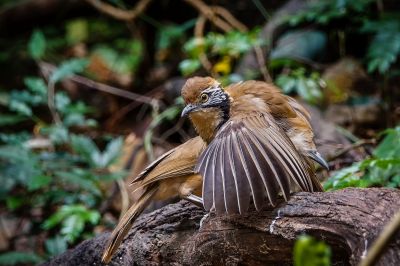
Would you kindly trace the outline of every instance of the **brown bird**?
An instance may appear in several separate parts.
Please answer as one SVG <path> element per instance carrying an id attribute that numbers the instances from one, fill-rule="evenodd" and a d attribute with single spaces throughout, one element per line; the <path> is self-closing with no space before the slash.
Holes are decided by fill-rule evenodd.
<path id="1" fill-rule="evenodd" d="M 218 213 L 243 213 L 247 211 L 252 197 L 256 209 L 260 210 L 266 203 L 266 198 L 273 206 L 280 192 L 288 201 L 292 181 L 304 191 L 323 191 L 322 187 L 315 174 L 313 159 L 328 169 L 327 165 L 317 151 L 313 139 L 313 132 L 309 121 L 310 115 L 299 103 L 292 98 L 284 95 L 274 85 L 258 81 L 248 81 L 232 85 L 224 89 L 214 78 L 207 78 L 196 77 L 188 80 L 181 91 L 186 104 L 182 114 L 189 116 L 197 132 L 208 145 L 197 162 L 195 172 L 200 173 L 203 178 L 203 190 L 202 194 L 204 208 L 208 211 L 214 209 Z"/>
<path id="2" fill-rule="evenodd" d="M 207 77 L 195 77 L 188 80 L 182 90 L 182 95 L 187 105 L 181 114 L 189 116 L 199 136 L 188 141 L 163 155 L 145 169 L 132 183 L 138 187 L 144 188 L 144 192 L 139 200 L 128 210 L 112 233 L 102 258 L 103 262 L 109 262 L 126 234 L 135 220 L 152 199 L 166 199 L 178 195 L 203 207 L 208 211 L 214 209 L 219 213 L 246 213 L 252 198 L 257 211 L 269 201 L 273 206 L 280 192 L 287 201 L 290 195 L 290 188 L 292 181 L 305 191 L 323 191 L 315 173 L 312 159 L 327 168 L 327 164 L 316 150 L 313 140 L 313 133 L 309 121 L 309 113 L 295 100 L 280 93 L 278 89 L 271 84 L 257 81 L 249 81 L 231 85 L 225 89 L 214 79 Z"/>

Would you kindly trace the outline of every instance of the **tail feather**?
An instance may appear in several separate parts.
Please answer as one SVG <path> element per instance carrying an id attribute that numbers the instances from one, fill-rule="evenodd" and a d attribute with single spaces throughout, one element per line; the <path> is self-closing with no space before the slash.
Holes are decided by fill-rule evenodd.
<path id="1" fill-rule="evenodd" d="M 147 204 L 153 197 L 157 190 L 157 186 L 153 186 L 147 190 L 139 199 L 124 215 L 117 226 L 114 230 L 109 238 L 107 245 L 102 257 L 102 263 L 109 263 L 120 245 L 126 234 L 128 233 L 134 222 L 138 217 L 147 205 Z"/>

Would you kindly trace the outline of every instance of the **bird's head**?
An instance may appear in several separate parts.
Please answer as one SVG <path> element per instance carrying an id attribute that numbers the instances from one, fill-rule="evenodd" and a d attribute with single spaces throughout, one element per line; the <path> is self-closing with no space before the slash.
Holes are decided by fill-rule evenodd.
<path id="1" fill-rule="evenodd" d="M 229 95 L 224 90 L 218 81 L 210 77 L 194 77 L 189 79 L 188 79 L 182 89 L 182 96 L 186 104 L 186 105 L 182 112 L 182 116 L 188 115 L 192 121 L 199 134 L 202 135 L 203 139 L 210 137 L 218 127 L 222 125 L 229 117 L 229 112 L 230 104 Z"/>
<path id="2" fill-rule="evenodd" d="M 210 77 L 195 77 L 188 79 L 182 89 L 182 96 L 186 104 L 186 105 L 182 112 L 182 116 L 189 115 L 196 112 L 217 112 L 222 111 L 229 107 L 229 98 L 227 94 L 222 87 L 218 81 Z"/>

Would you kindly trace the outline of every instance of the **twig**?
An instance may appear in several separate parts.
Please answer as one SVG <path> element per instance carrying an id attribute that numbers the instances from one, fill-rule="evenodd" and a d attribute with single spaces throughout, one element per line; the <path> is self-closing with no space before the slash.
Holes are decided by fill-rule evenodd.
<path id="1" fill-rule="evenodd" d="M 171 128 L 164 132 L 160 137 L 160 139 L 166 140 L 167 138 L 176 132 L 178 132 L 184 139 L 188 139 L 188 136 L 185 132 L 183 135 L 183 132 L 185 131 L 181 130 L 183 125 L 185 121 L 184 119 L 180 118 L 176 124 Z"/>
<path id="2" fill-rule="evenodd" d="M 200 15 L 196 22 L 194 30 L 194 34 L 197 42 L 204 42 L 204 28 L 206 20 L 207 20 L 205 16 L 204 15 Z M 209 72 L 213 71 L 212 70 L 212 65 L 207 56 L 204 50 L 205 49 L 201 49 L 199 56 L 199 59 L 203 67 Z"/>
<path id="3" fill-rule="evenodd" d="M 200 14 L 204 15 L 207 19 L 211 21 L 215 26 L 226 32 L 230 32 L 233 28 L 226 22 L 218 17 L 215 13 L 212 8 L 207 5 L 200 0 L 183 0 L 198 10 Z"/>
<path id="4" fill-rule="evenodd" d="M 62 123 L 62 122 L 56 108 L 55 103 L 55 83 L 52 81 L 51 80 L 48 84 L 48 98 L 47 100 L 49 109 L 54 122 L 58 125 L 61 125 Z"/>
<path id="5" fill-rule="evenodd" d="M 220 6 L 214 6 L 210 8 L 213 10 L 229 23 L 232 26 L 238 30 L 242 32 L 244 32 L 248 31 L 248 28 L 242 23 L 233 16 L 229 11 L 224 8 Z"/>
<path id="6" fill-rule="evenodd" d="M 88 88 L 94 89 L 125 98 L 135 101 L 147 104 L 152 106 L 153 108 L 158 109 L 163 104 L 157 99 L 135 93 L 117 88 L 106 84 L 100 83 L 78 75 L 73 75 L 67 79 L 83 85 L 84 85 Z M 49 75 L 57 69 L 54 65 L 40 61 L 39 66 L 44 76 L 48 79 Z M 52 99 L 54 99 L 54 87 L 53 89 L 49 94 L 53 92 Z M 54 101 L 52 101 L 52 106 L 54 106 Z M 50 108 L 50 101 L 49 106 Z"/>
<path id="7" fill-rule="evenodd" d="M 366 140 L 360 140 L 340 150 L 340 151 L 333 155 L 328 158 L 328 161 L 332 161 L 342 156 L 352 150 L 365 145 L 371 145 L 376 144 L 376 140 L 374 139 L 368 139 Z"/>
<path id="8" fill-rule="evenodd" d="M 131 21 L 133 20 L 145 10 L 151 1 L 152 0 L 141 0 L 137 3 L 133 9 L 129 10 L 125 10 L 118 8 L 115 7 L 100 0 L 86 0 L 86 2 L 87 2 L 100 11 L 108 15 L 120 20 L 127 21 Z"/>
<path id="9" fill-rule="evenodd" d="M 259 65 L 259 67 L 265 81 L 271 83 L 272 83 L 272 79 L 266 66 L 266 63 L 263 52 L 260 46 L 259 45 L 255 45 L 254 47 L 254 51 L 255 51 L 257 61 Z"/>
<path id="10" fill-rule="evenodd" d="M 375 263 L 379 258 L 382 254 L 383 249 L 388 245 L 391 238 L 399 229 L 400 231 L 400 211 L 398 211 L 388 224 L 385 226 L 382 232 L 376 240 L 368 251 L 366 256 L 361 262 L 359 266 L 367 266 L 374 265 Z"/>

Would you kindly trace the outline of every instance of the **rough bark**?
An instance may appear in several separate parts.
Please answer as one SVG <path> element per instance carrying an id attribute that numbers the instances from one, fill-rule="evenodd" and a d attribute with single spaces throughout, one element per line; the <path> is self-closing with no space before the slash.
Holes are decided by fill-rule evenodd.
<path id="1" fill-rule="evenodd" d="M 187 202 L 172 204 L 143 216 L 137 221 L 110 265 L 291 265 L 293 244 L 298 235 L 305 233 L 327 242 L 333 249 L 333 265 L 356 265 L 385 225 L 400 207 L 400 190 L 379 188 L 363 189 L 348 188 L 340 191 L 320 193 L 296 193 L 288 203 L 283 202 L 274 209 L 263 211 L 259 213 L 250 213 L 244 216 L 218 216 L 212 215 L 204 221 L 202 226 L 199 230 L 199 222 L 206 212 Z M 73 249 L 42 265 L 99 265 L 101 254 L 109 233 L 105 233 L 93 239 L 85 241 Z M 391 242 L 379 260 L 378 265 L 400 265 L 400 231 Z"/>

